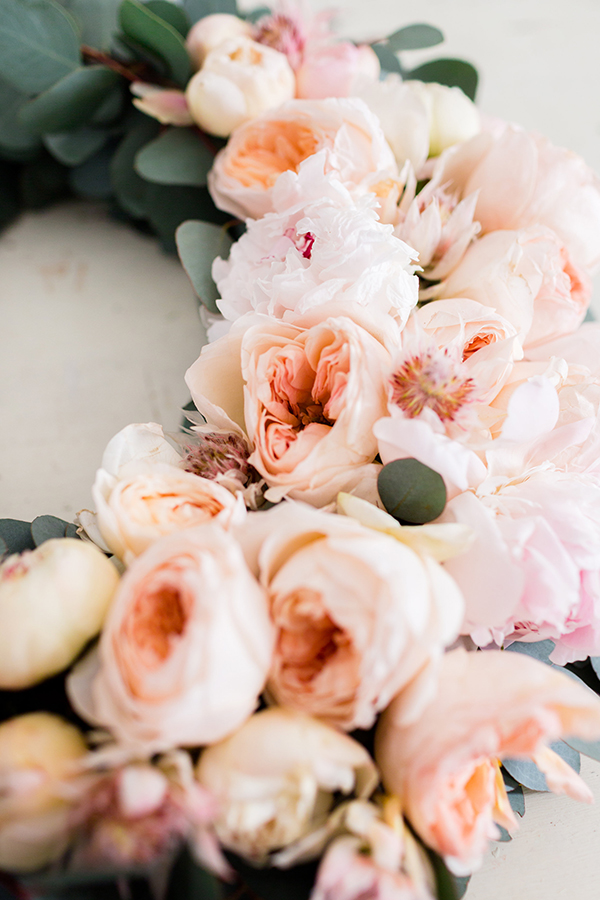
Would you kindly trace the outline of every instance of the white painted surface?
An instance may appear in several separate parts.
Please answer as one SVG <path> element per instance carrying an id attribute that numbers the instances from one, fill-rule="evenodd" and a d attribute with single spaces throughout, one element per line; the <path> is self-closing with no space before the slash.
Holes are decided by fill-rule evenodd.
<path id="1" fill-rule="evenodd" d="M 76 203 L 24 217 L 0 241 L 0 515 L 29 519 L 44 512 L 67 517 L 90 503 L 90 487 L 106 441 L 128 422 L 156 420 L 173 429 L 179 420 L 178 407 L 188 399 L 182 375 L 199 351 L 203 337 L 190 287 L 176 260 L 164 256 L 154 242 L 109 219 L 99 207 Z M 384 35 L 404 24 L 422 20 L 440 26 L 448 38 L 444 46 L 414 55 L 416 63 L 441 54 L 471 59 L 482 72 L 480 103 L 485 112 L 519 122 L 582 154 L 590 164 L 600 171 L 600 3 L 596 0 L 418 0 L 338 0 L 342 30 L 357 39 Z M 527 814 L 513 843 L 496 845 L 468 891 L 468 900 L 597 900 L 600 896 L 600 765 L 584 761 L 583 774 L 598 798 L 595 807 L 583 807 L 567 799 L 543 794 L 527 796 Z M 314 7 L 325 8 L 331 3 L 313 0 Z"/>

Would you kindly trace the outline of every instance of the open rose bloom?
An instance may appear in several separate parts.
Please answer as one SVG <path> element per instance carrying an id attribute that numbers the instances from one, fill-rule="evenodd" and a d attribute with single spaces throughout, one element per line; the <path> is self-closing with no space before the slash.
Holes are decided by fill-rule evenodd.
<path id="1" fill-rule="evenodd" d="M 588 321 L 593 277 L 600 265 L 600 182 L 579 157 L 515 125 L 486 119 L 461 89 L 384 71 L 403 36 L 362 46 L 336 38 L 328 15 L 313 15 L 304 4 L 283 0 L 254 18 L 216 12 L 177 33 L 189 4 L 132 5 L 153 25 L 171 10 L 162 32 L 188 76 L 152 72 L 151 55 L 131 73 L 136 108 L 159 121 L 150 149 L 125 146 L 139 179 L 172 151 L 170 176 L 205 184 L 214 204 L 211 222 L 184 222 L 176 237 L 185 267 L 207 305 L 202 318 L 208 337 L 184 375 L 191 402 L 178 435 L 153 422 L 126 425 L 107 443 L 91 489 L 93 509 L 78 513 L 78 538 L 43 540 L 56 522 L 12 523 L 0 532 L 41 545 L 0 558 L 0 687 L 19 711 L 20 690 L 62 684 L 85 733 L 50 713 L 24 711 L 0 725 L 0 865 L 14 871 L 148 867 L 155 896 L 173 895 L 167 870 L 185 843 L 202 867 L 231 883 L 250 866 L 290 869 L 290 884 L 300 863 L 315 864 L 309 900 L 440 900 L 435 868 L 465 876 L 481 864 L 490 843 L 517 826 L 504 780 L 512 761 L 520 760 L 524 787 L 544 775 L 548 789 L 589 803 L 591 790 L 556 751 L 563 739 L 600 760 L 600 699 L 573 674 L 593 683 L 600 658 L 600 326 Z M 233 892 L 260 891 L 249 875 Z"/>

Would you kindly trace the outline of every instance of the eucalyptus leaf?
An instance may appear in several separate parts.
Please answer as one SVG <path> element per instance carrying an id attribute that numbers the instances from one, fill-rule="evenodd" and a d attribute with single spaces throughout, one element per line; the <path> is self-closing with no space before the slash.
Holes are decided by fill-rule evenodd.
<path id="1" fill-rule="evenodd" d="M 230 221 L 230 216 L 216 209 L 206 188 L 174 185 L 169 186 L 149 183 L 146 198 L 148 217 L 167 251 L 176 252 L 175 232 L 180 224 L 189 219 L 199 219 L 217 224 L 223 224 Z"/>
<path id="2" fill-rule="evenodd" d="M 28 549 L 35 549 L 35 544 L 31 532 L 31 524 L 25 521 L 8 518 L 0 519 L 0 536 L 7 548 L 10 554 L 16 553 L 20 553 Z"/>
<path id="3" fill-rule="evenodd" d="M 192 857 L 187 847 L 177 859 L 171 871 L 165 900 L 193 900 L 220 900 L 223 896 L 222 886 L 215 876 L 209 873 L 198 865 Z"/>
<path id="4" fill-rule="evenodd" d="M 52 0 L 0 0 L 0 74 L 16 88 L 26 93 L 34 94 L 45 90 L 80 64 L 80 39 L 75 21 L 60 5 Z"/>
<path id="5" fill-rule="evenodd" d="M 179 86 L 185 87 L 192 74 L 191 63 L 182 36 L 174 27 L 157 16 L 152 11 L 137 0 L 123 0 L 119 13 L 119 23 L 125 35 L 157 55 L 165 61 L 172 77 Z"/>
<path id="6" fill-rule="evenodd" d="M 526 759 L 504 759 L 501 764 L 522 786 L 537 791 L 549 791 L 545 776 L 533 761 Z M 561 740 L 550 744 L 551 749 L 565 761 L 578 773 L 580 769 L 580 757 L 578 752 Z"/>
<path id="7" fill-rule="evenodd" d="M 378 493 L 387 512 L 399 521 L 414 524 L 424 524 L 435 519 L 443 512 L 446 502 L 446 488 L 442 477 L 432 469 L 415 459 L 409 458 L 394 460 L 386 465 L 380 470 L 378 478 Z"/>
<path id="8" fill-rule="evenodd" d="M 72 190 L 77 194 L 87 199 L 93 199 L 104 200 L 109 198 L 113 192 L 110 170 L 114 148 L 113 143 L 103 146 L 100 151 L 80 165 L 70 169 L 69 180 Z"/>
<path id="9" fill-rule="evenodd" d="M 3 539 L 0 536 L 0 563 L 2 562 L 4 558 L 8 555 L 9 551 L 8 552 L 8 547 Z"/>
<path id="10" fill-rule="evenodd" d="M 68 180 L 68 170 L 54 159 L 50 154 L 43 150 L 39 156 L 31 163 L 23 167 L 20 174 L 20 188 L 22 203 L 26 208 L 35 209 L 41 209 L 55 202 L 68 194 L 69 187 Z"/>
<path id="11" fill-rule="evenodd" d="M 179 32 L 184 40 L 190 28 L 190 21 L 188 16 L 185 11 L 170 0 L 145 0 L 144 5 L 160 18 L 169 24 Z"/>
<path id="12" fill-rule="evenodd" d="M 108 93 L 120 80 L 120 76 L 105 66 L 89 66 L 76 69 L 63 78 L 46 91 L 24 105 L 19 114 L 20 121 L 33 131 L 40 133 L 49 132 L 66 131 L 87 123 L 99 107 Z"/>
<path id="13" fill-rule="evenodd" d="M 513 790 L 508 793 L 508 799 L 512 809 L 515 813 L 521 817 L 525 816 L 525 802 L 523 788 L 518 784 Z"/>
<path id="14" fill-rule="evenodd" d="M 429 848 L 425 847 L 425 850 L 428 856 L 432 866 L 436 884 L 436 895 L 437 900 L 458 900 L 459 896 L 456 878 L 451 874 L 443 860 L 439 855 Z"/>
<path id="15" fill-rule="evenodd" d="M 430 25 L 418 23 L 404 27 L 390 35 L 387 40 L 391 49 L 397 52 L 400 51 L 420 49 L 431 47 L 444 42 L 444 35 L 439 29 Z"/>
<path id="16" fill-rule="evenodd" d="M 66 532 L 70 523 L 57 517 L 50 515 L 45 515 L 36 517 L 31 524 L 31 534 L 36 546 L 36 547 L 48 540 L 62 538 L 66 537 Z"/>
<path id="17" fill-rule="evenodd" d="M 600 678 L 600 656 L 596 656 L 592 657 L 589 657 L 591 665 L 596 675 Z"/>
<path id="18" fill-rule="evenodd" d="M 478 74 L 473 65 L 463 60 L 447 58 L 443 58 L 428 62 L 406 73 L 405 78 L 438 83 L 449 86 L 457 86 L 473 101 L 476 97 L 478 82 Z"/>
<path id="19" fill-rule="evenodd" d="M 225 13 L 233 15 L 238 15 L 236 0 L 183 0 L 182 5 L 189 16 L 191 21 L 194 23 L 205 16 L 216 13 Z"/>
<path id="20" fill-rule="evenodd" d="M 593 742 L 589 742 L 573 737 L 566 737 L 563 742 L 584 756 L 600 761 L 600 741 Z"/>
<path id="21" fill-rule="evenodd" d="M 262 900 L 309 900 L 316 876 L 317 862 L 306 863 L 295 866 L 292 870 L 283 870 L 276 868 L 256 868 L 232 853 L 225 853 L 226 857 L 232 866 L 240 875 L 242 880 L 256 897 Z"/>
<path id="22" fill-rule="evenodd" d="M 253 23 L 257 22 L 261 17 L 272 15 L 272 10 L 268 7 L 262 6 L 264 7 L 258 7 L 249 11 L 244 14 L 244 17 L 249 21 Z"/>
<path id="23" fill-rule="evenodd" d="M 117 34 L 114 39 L 113 44 L 118 55 L 125 63 L 141 62 L 150 67 L 156 75 L 165 80 L 169 75 L 169 68 L 166 62 L 159 56 L 141 44 L 133 40 L 128 36 L 121 34 Z"/>
<path id="24" fill-rule="evenodd" d="M 403 70 L 399 60 L 391 46 L 386 42 L 384 43 L 377 43 L 372 45 L 372 48 L 378 57 L 382 70 L 389 73 L 397 73 L 402 74 Z"/>
<path id="25" fill-rule="evenodd" d="M 231 239 L 224 229 L 203 221 L 187 221 L 179 226 L 176 233 L 177 249 L 183 266 L 198 296 L 202 302 L 211 312 L 218 313 L 218 308 L 215 301 L 220 296 L 210 273 L 213 260 L 218 256 L 226 257 L 229 253 L 232 243 Z"/>
<path id="26" fill-rule="evenodd" d="M 106 142 L 109 136 L 108 131 L 88 126 L 82 126 L 81 128 L 65 132 L 45 135 L 43 139 L 46 147 L 58 161 L 68 166 L 75 166 L 81 164 L 96 153 Z"/>
<path id="27" fill-rule="evenodd" d="M 512 841 L 512 838 L 509 832 L 502 826 L 497 826 L 499 831 L 499 835 L 496 839 L 496 841 L 501 843 L 508 842 Z"/>
<path id="28" fill-rule="evenodd" d="M 128 90 L 126 93 L 123 89 L 124 85 L 122 83 L 117 85 L 105 95 L 104 99 L 90 119 L 90 123 L 97 125 L 111 124 L 119 117 L 123 109 L 125 94 L 129 105 L 130 96 Z"/>
<path id="29" fill-rule="evenodd" d="M 28 99 L 27 95 L 17 90 L 13 85 L 0 78 L 0 150 L 7 150 L 16 153 L 36 151 L 40 144 L 40 137 L 19 121 L 18 114 L 20 109 Z"/>
<path id="30" fill-rule="evenodd" d="M 111 162 L 110 175 L 113 188 L 119 203 L 126 211 L 135 218 L 144 218 L 146 214 L 146 198 L 148 187 L 148 183 L 138 175 L 134 168 L 134 162 L 136 155 L 140 149 L 156 136 L 160 128 L 159 123 L 149 117 L 135 111 L 132 116 L 130 126 L 125 136 L 119 145 Z"/>
<path id="31" fill-rule="evenodd" d="M 549 665 L 555 665 L 550 662 L 549 658 L 555 647 L 553 640 L 546 640 L 535 642 L 515 641 L 504 649 L 507 651 L 529 656 L 539 661 Z"/>
<path id="32" fill-rule="evenodd" d="M 470 875 L 461 877 L 454 876 L 456 895 L 457 900 L 462 900 L 466 893 L 471 877 Z"/>
<path id="33" fill-rule="evenodd" d="M 81 34 L 81 43 L 100 50 L 109 50 L 112 36 L 117 31 L 118 10 L 122 0 L 60 0 L 61 4 L 70 11 L 80 28 Z"/>
<path id="34" fill-rule="evenodd" d="M 174 127 L 165 131 L 155 139 L 142 148 L 135 159 L 135 168 L 139 175 L 149 181 L 162 184 L 205 186 L 208 173 L 214 162 L 214 156 L 206 147 L 195 129 L 190 128 Z"/>

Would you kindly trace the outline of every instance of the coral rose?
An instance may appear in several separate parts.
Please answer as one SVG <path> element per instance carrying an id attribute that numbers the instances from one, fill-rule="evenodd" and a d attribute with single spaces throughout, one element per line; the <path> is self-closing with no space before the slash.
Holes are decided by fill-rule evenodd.
<path id="1" fill-rule="evenodd" d="M 74 707 L 87 719 L 108 728 L 122 744 L 148 752 L 177 746 L 196 746 L 217 741 L 239 726 L 253 711 L 270 667 L 273 644 L 273 627 L 269 619 L 265 594 L 249 572 L 239 548 L 231 536 L 213 523 L 163 537 L 135 560 L 124 575 L 97 648 L 76 667 L 69 680 L 69 692 Z"/>
<path id="2" fill-rule="evenodd" d="M 494 822 L 510 829 L 517 825 L 507 799 L 498 761 L 507 758 L 531 758 L 545 773 L 549 789 L 591 803 L 591 793 L 583 781 L 548 745 L 563 736 L 577 736 L 588 741 L 600 737 L 600 700 L 589 689 L 559 671 L 520 654 L 497 651 L 467 653 L 457 649 L 445 655 L 442 663 L 436 696 L 419 719 L 407 725 L 403 720 L 404 699 L 401 694 L 382 715 L 376 735 L 375 754 L 386 789 L 398 796 L 405 815 L 424 841 L 441 855 L 457 874 L 466 874 L 480 865 L 489 840 L 499 836 Z"/>
<path id="3" fill-rule="evenodd" d="M 251 513 L 240 535 L 245 551 L 261 542 L 256 561 L 261 581 L 268 593 L 272 618 L 277 630 L 277 643 L 267 690 L 278 703 L 301 710 L 347 730 L 370 727 L 395 694 L 407 688 L 416 709 L 431 688 L 436 664 L 445 647 L 455 639 L 463 612 L 462 596 L 444 570 L 428 555 L 421 555 L 389 535 L 363 526 L 353 519 L 315 510 L 304 505 L 288 502 L 266 513 Z"/>
<path id="4" fill-rule="evenodd" d="M 332 98 L 324 100 L 292 100 L 240 127 L 233 133 L 227 145 L 217 156 L 208 178 L 210 193 L 217 207 L 240 217 L 259 218 L 272 210 L 272 189 L 279 176 L 288 170 L 298 171 L 303 161 L 322 149 L 327 149 L 327 170 L 335 173 L 342 182 L 352 189 L 379 172 L 397 176 L 397 166 L 391 150 L 385 139 L 378 120 L 360 99 L 353 98 L 343 99 Z"/>
<path id="5" fill-rule="evenodd" d="M 185 376 L 195 404 L 211 425 L 245 432 L 254 448 L 249 461 L 268 484 L 267 499 L 276 501 L 287 495 L 320 507 L 332 501 L 340 490 L 359 489 L 374 497 L 374 482 L 378 469 L 373 463 L 377 450 L 371 426 L 385 412 L 385 371 L 389 366 L 389 353 L 373 335 L 345 317 L 330 318 L 312 327 L 285 324 L 270 317 L 248 315 L 235 323 L 228 335 L 203 348 L 202 353 Z"/>

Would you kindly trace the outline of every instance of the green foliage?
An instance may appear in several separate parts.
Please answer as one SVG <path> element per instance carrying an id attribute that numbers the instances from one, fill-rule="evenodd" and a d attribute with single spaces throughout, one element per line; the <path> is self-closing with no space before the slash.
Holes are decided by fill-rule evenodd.
<path id="1" fill-rule="evenodd" d="M 224 228 L 201 221 L 186 221 L 177 228 L 176 236 L 177 248 L 181 262 L 198 296 L 204 305 L 212 312 L 219 312 L 215 301 L 219 296 L 216 286 L 211 276 L 211 269 L 212 261 L 218 256 L 226 257 L 229 253 L 232 243 L 231 239 Z"/>
<path id="2" fill-rule="evenodd" d="M 12 163 L 0 160 L 0 230 L 7 225 L 16 217 L 19 211 L 19 200 L 18 185 L 17 166 Z M 0 553 L 4 552 L 0 547 Z"/>
<path id="3" fill-rule="evenodd" d="M 172 252 L 176 250 L 175 233 L 180 224 L 189 219 L 199 219 L 217 224 L 223 224 L 230 220 L 230 216 L 216 210 L 206 188 L 174 185 L 168 186 L 148 183 L 146 202 L 147 213 L 150 223 L 157 233 L 167 251 Z"/>
<path id="4" fill-rule="evenodd" d="M 26 95 L 7 82 L 0 78 L 0 152 L 6 155 L 36 152 L 40 144 L 39 137 L 19 121 L 18 112 L 27 99 Z"/>
<path id="5" fill-rule="evenodd" d="M 236 0 L 183 0 L 182 5 L 189 16 L 190 20 L 194 23 L 205 16 L 216 13 L 225 13 L 234 15 L 238 14 Z"/>
<path id="6" fill-rule="evenodd" d="M 133 41 L 164 60 L 171 76 L 180 87 L 185 87 L 192 73 L 191 66 L 183 38 L 178 30 L 155 14 L 151 9 L 136 0 L 124 0 L 119 11 L 119 23 L 125 35 Z"/>
<path id="7" fill-rule="evenodd" d="M 478 84 L 478 74 L 473 65 L 463 60 L 447 58 L 442 58 L 424 64 L 404 74 L 406 78 L 420 80 L 426 82 L 434 82 L 449 86 L 458 86 L 471 100 L 475 100 Z"/>
<path id="8" fill-rule="evenodd" d="M 165 131 L 154 140 L 144 146 L 135 158 L 135 168 L 139 175 L 149 181 L 162 184 L 204 186 L 207 181 L 207 176 L 214 160 L 213 154 L 207 149 L 196 129 L 175 127 Z"/>
<path id="9" fill-rule="evenodd" d="M 32 131 L 37 133 L 65 131 L 75 128 L 88 122 L 101 105 L 107 94 L 120 81 L 120 76 L 113 71 L 103 66 L 88 66 L 75 69 L 47 90 L 25 104 L 19 114 L 20 121 Z"/>
<path id="10" fill-rule="evenodd" d="M 36 547 L 48 540 L 69 537 L 73 538 L 77 537 L 77 529 L 73 524 L 52 515 L 42 515 L 33 520 L 31 524 L 31 535 Z"/>
<path id="11" fill-rule="evenodd" d="M 176 861 L 171 872 L 165 900 L 221 900 L 223 893 L 221 883 L 212 875 L 202 868 L 195 862 L 186 847 Z"/>
<path id="12" fill-rule="evenodd" d="M 0 0 L 0 74 L 16 88 L 24 93 L 33 94 L 43 91 L 80 65 L 79 44 L 80 40 L 76 25 L 71 16 L 54 0 Z"/>
<path id="13" fill-rule="evenodd" d="M 381 500 L 387 512 L 399 521 L 411 524 L 424 524 L 435 519 L 443 512 L 446 502 L 446 489 L 442 477 L 429 467 L 412 458 L 395 460 L 384 466 L 378 475 L 378 489 Z"/>
<path id="14" fill-rule="evenodd" d="M 184 10 L 169 0 L 145 0 L 144 5 L 153 13 L 176 29 L 185 40 L 190 27 L 190 21 L 188 16 Z"/>
<path id="15" fill-rule="evenodd" d="M 426 48 L 442 43 L 444 40 L 444 35 L 438 28 L 425 24 L 420 23 L 407 26 L 400 29 L 395 32 L 388 37 L 387 41 L 392 50 L 399 51 L 412 50 Z"/>
<path id="16" fill-rule="evenodd" d="M 236 855 L 228 853 L 226 855 L 230 863 L 239 874 L 244 884 L 250 889 L 250 893 L 261 900 L 308 900 L 315 880 L 318 863 L 314 862 L 297 865 L 291 870 L 283 870 L 275 868 L 255 868 Z"/>
<path id="17" fill-rule="evenodd" d="M 403 70 L 399 60 L 395 52 L 388 42 L 372 44 L 372 48 L 378 57 L 382 70 L 389 73 L 393 72 L 402 74 Z"/>
<path id="18" fill-rule="evenodd" d="M 0 519 L 0 536 L 10 554 L 20 553 L 28 549 L 34 549 L 36 545 L 31 533 L 31 524 L 25 521 L 8 518 Z"/>
<path id="19" fill-rule="evenodd" d="M 104 146 L 94 155 L 81 164 L 69 170 L 69 182 L 72 189 L 76 194 L 87 199 L 104 200 L 108 199 L 112 196 L 111 165 L 114 147 L 111 143 Z"/>
<path id="20" fill-rule="evenodd" d="M 158 134 L 160 127 L 157 121 L 134 110 L 130 119 L 129 126 L 124 138 L 119 145 L 111 161 L 110 174 L 112 185 L 118 201 L 123 208 L 132 216 L 140 219 L 146 217 L 146 198 L 149 185 L 147 181 L 141 178 L 134 169 L 134 161 L 138 151 Z"/>
<path id="21" fill-rule="evenodd" d="M 459 900 L 460 895 L 457 883 L 457 879 L 450 873 L 443 860 L 439 855 L 429 848 L 425 847 L 425 850 L 429 858 L 432 867 L 436 885 L 436 896 L 437 900 Z"/>
<path id="22" fill-rule="evenodd" d="M 517 784 L 512 790 L 508 791 L 508 799 L 512 809 L 518 816 L 523 817 L 525 814 L 525 801 L 523 789 L 521 785 Z"/>
<path id="23" fill-rule="evenodd" d="M 60 0 L 61 4 L 70 12 L 80 28 L 82 43 L 100 50 L 109 50 L 112 37 L 117 30 L 118 9 L 122 0 Z"/>
<path id="24" fill-rule="evenodd" d="M 83 126 L 75 130 L 45 135 L 43 139 L 46 147 L 57 160 L 67 166 L 75 166 L 82 163 L 98 152 L 110 137 L 106 130 L 89 126 Z"/>
<path id="25" fill-rule="evenodd" d="M 505 759 L 501 763 L 508 773 L 521 785 L 535 791 L 549 791 L 545 776 L 531 760 L 525 759 Z M 580 772 L 580 757 L 578 752 L 562 741 L 558 741 L 551 744 L 551 749 L 572 767 L 576 772 Z"/>
<path id="26" fill-rule="evenodd" d="M 40 155 L 31 163 L 22 167 L 19 186 L 21 203 L 25 208 L 40 209 L 66 196 L 68 192 L 68 171 L 46 152 L 42 151 Z"/>

